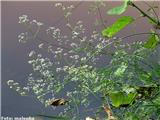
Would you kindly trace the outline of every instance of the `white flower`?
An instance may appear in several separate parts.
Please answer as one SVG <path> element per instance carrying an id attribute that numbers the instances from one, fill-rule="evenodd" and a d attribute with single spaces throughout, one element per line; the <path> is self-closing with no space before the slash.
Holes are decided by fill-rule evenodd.
<path id="1" fill-rule="evenodd" d="M 88 117 L 86 117 L 86 120 L 95 120 L 95 119 Z"/>
<path id="2" fill-rule="evenodd" d="M 16 90 L 17 92 L 20 91 L 20 87 L 16 87 Z"/>
<path id="3" fill-rule="evenodd" d="M 32 51 L 29 53 L 29 57 L 31 57 L 37 53 L 34 51 Z"/>
<path id="4" fill-rule="evenodd" d="M 39 26 L 42 26 L 44 24 L 40 22 L 37 22 L 38 27 Z"/>
<path id="5" fill-rule="evenodd" d="M 27 19 L 28 16 L 27 15 L 23 15 L 19 17 L 19 23 L 25 23 L 29 21 L 28 17 Z"/>
<path id="6" fill-rule="evenodd" d="M 23 96 L 25 96 L 27 94 L 24 92 L 19 93 Z"/>
<path id="7" fill-rule="evenodd" d="M 82 24 L 82 21 L 78 21 L 77 24 Z"/>
<path id="8" fill-rule="evenodd" d="M 70 16 L 72 13 L 71 12 L 67 12 L 65 15 L 66 18 Z"/>
<path id="9" fill-rule="evenodd" d="M 28 33 L 26 31 L 25 33 L 21 33 L 19 36 L 18 34 L 19 42 L 24 43 L 26 43 L 28 39 L 27 36 L 28 38 Z"/>
<path id="10" fill-rule="evenodd" d="M 69 23 L 67 23 L 66 26 L 71 27 L 71 24 Z"/>
<path id="11" fill-rule="evenodd" d="M 37 57 L 40 58 L 42 57 L 42 54 L 38 54 Z"/>
<path id="12" fill-rule="evenodd" d="M 70 66 L 63 66 L 63 70 L 66 71 L 69 67 Z"/>
<path id="13" fill-rule="evenodd" d="M 60 72 L 61 70 L 61 68 L 56 68 L 56 72 Z"/>
<path id="14" fill-rule="evenodd" d="M 81 60 L 81 61 L 85 61 L 86 59 L 86 57 L 82 57 Z"/>
<path id="15" fill-rule="evenodd" d="M 66 53 L 62 54 L 65 56 L 68 54 Z"/>
<path id="16" fill-rule="evenodd" d="M 74 59 L 76 59 L 76 61 L 79 57 L 79 55 L 74 55 Z"/>
<path id="17" fill-rule="evenodd" d="M 56 3 L 55 6 L 56 7 L 62 6 L 62 3 Z"/>
<path id="18" fill-rule="evenodd" d="M 38 24 L 36 25 L 38 26 L 42 26 L 44 24 L 40 22 L 39 22 L 36 20 L 32 20 L 31 24 L 32 23 Z"/>
<path id="19" fill-rule="evenodd" d="M 7 83 L 9 85 L 13 84 L 14 82 L 14 80 L 8 80 Z"/>
<path id="20" fill-rule="evenodd" d="M 79 33 L 75 31 L 74 31 L 71 33 L 75 36 L 79 35 Z"/>
<path id="21" fill-rule="evenodd" d="M 71 43 L 71 47 L 77 47 L 77 44 L 75 43 Z"/>
<path id="22" fill-rule="evenodd" d="M 43 44 L 44 45 L 42 42 L 41 45 L 40 43 L 38 47 L 41 48 L 39 49 L 43 48 Z"/>
<path id="23" fill-rule="evenodd" d="M 33 63 L 33 60 L 29 60 L 28 63 L 31 64 Z"/>

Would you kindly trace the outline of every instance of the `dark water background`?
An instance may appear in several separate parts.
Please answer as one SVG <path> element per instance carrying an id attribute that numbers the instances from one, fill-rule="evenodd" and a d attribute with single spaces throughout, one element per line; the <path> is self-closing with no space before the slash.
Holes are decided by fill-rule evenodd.
<path id="1" fill-rule="evenodd" d="M 54 2 L 46 2 L 48 1 L 42 2 L 20 2 L 3 1 L 2 4 L 2 44 L 2 91 L 1 89 L 2 97 L 2 116 L 12 116 L 10 117 L 19 116 L 28 116 L 43 112 L 52 114 L 57 112 L 49 108 L 45 108 L 41 103 L 34 99 L 30 97 L 23 97 L 19 96 L 16 92 L 9 88 L 6 83 L 8 79 L 12 79 L 23 84 L 27 81 L 27 76 L 31 71 L 31 66 L 29 66 L 27 62 L 28 60 L 28 53 L 33 49 L 37 49 L 34 44 L 30 42 L 26 44 L 20 44 L 17 37 L 21 32 L 25 32 L 25 28 L 18 24 L 18 17 L 24 14 L 28 15 L 31 20 L 35 19 L 44 23 L 45 25 L 44 30 L 51 26 L 56 26 L 63 29 L 66 35 L 70 33 L 64 27 L 64 21 L 62 16 L 62 12 L 58 9 L 54 7 Z M 89 34 L 92 29 L 95 18 L 100 16 L 92 14 L 88 15 L 86 11 L 87 11 L 91 2 L 83 2 L 74 10 L 72 17 L 72 21 L 75 22 L 79 20 L 83 21 Z M 136 31 L 137 32 L 148 32 L 152 26 L 149 25 L 147 19 L 141 18 L 133 25 L 129 26 L 117 35 L 121 37 L 126 35 L 131 34 Z M 102 13 L 103 19 L 107 21 L 106 25 L 112 24 L 119 16 L 110 16 L 106 15 L 106 10 L 120 4 L 120 2 L 106 2 L 106 8 L 101 9 Z M 127 15 L 134 16 L 135 18 L 139 16 L 139 12 L 136 9 L 130 8 L 122 15 Z M 132 42 L 136 40 L 142 41 L 146 40 L 147 36 L 145 35 L 143 36 L 138 36 L 126 39 L 127 42 Z M 142 2 L 137 2 L 135 3 L 144 10 L 148 7 Z M 65 2 L 65 4 L 72 4 L 76 5 L 80 2 Z M 160 5 L 160 1 L 155 2 L 148 2 L 149 4 L 153 4 Z M 46 39 L 46 35 L 42 33 L 40 36 L 41 38 Z M 102 26 L 98 28 L 101 30 Z M 157 9 L 157 13 L 160 13 L 158 10 Z M 103 64 L 103 60 L 102 62 L 101 64 Z"/>

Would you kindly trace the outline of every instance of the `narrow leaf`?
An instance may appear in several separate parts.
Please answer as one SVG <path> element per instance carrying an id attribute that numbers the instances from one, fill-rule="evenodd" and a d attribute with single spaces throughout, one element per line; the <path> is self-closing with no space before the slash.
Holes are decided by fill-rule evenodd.
<path id="1" fill-rule="evenodd" d="M 145 48 L 154 49 L 157 45 L 159 41 L 159 39 L 157 35 L 153 34 L 151 34 L 148 40 L 144 45 Z"/>
<path id="2" fill-rule="evenodd" d="M 120 18 L 116 21 L 116 22 L 111 25 L 113 26 L 108 27 L 102 31 L 102 35 L 105 37 L 112 37 L 121 30 L 129 24 L 133 22 L 134 19 L 132 17 L 128 16 L 124 16 Z"/>
<path id="3" fill-rule="evenodd" d="M 111 9 L 107 12 L 107 14 L 112 15 L 119 15 L 126 11 L 128 5 L 128 1 L 130 0 L 125 0 L 122 5 Z"/>

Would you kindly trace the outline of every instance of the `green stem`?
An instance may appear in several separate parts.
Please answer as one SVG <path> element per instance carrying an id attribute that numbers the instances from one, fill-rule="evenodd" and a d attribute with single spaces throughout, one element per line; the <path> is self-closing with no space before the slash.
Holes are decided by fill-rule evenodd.
<path id="1" fill-rule="evenodd" d="M 134 36 L 145 34 L 151 34 L 160 36 L 160 34 L 156 33 L 152 33 L 148 32 L 149 33 L 145 32 L 147 33 L 137 33 L 125 36 L 119 39 L 124 39 Z"/>

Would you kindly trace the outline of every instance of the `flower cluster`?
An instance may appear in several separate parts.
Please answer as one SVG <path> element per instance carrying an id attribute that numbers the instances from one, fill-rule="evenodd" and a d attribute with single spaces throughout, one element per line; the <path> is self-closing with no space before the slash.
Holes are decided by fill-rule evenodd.
<path id="1" fill-rule="evenodd" d="M 35 39 L 40 30 L 41 26 L 45 25 L 41 22 L 36 21 L 38 20 L 31 20 L 33 21 L 29 20 L 29 19 L 27 15 L 23 15 L 19 17 L 19 22 L 18 23 L 23 25 L 28 28 L 28 31 L 30 31 L 30 35 L 29 32 L 21 33 L 20 34 L 19 36 L 18 34 L 19 42 L 24 43 L 25 43 L 30 39 Z M 34 31 L 30 28 L 34 28 L 35 26 L 35 31 Z M 32 38 L 31 36 L 32 34 Z"/>
<path id="2" fill-rule="evenodd" d="M 56 3 L 55 6 L 55 7 L 59 7 L 64 13 L 64 17 L 68 18 L 72 13 L 71 11 L 75 8 L 74 5 L 66 6 L 64 4 L 60 3 Z"/>
<path id="3" fill-rule="evenodd" d="M 28 86 L 26 87 L 22 87 L 24 88 L 20 87 L 19 83 L 18 83 L 13 80 L 8 80 L 7 83 L 10 88 L 15 90 L 16 91 L 22 96 L 27 96 L 29 92 L 29 90 L 30 90 Z"/>

